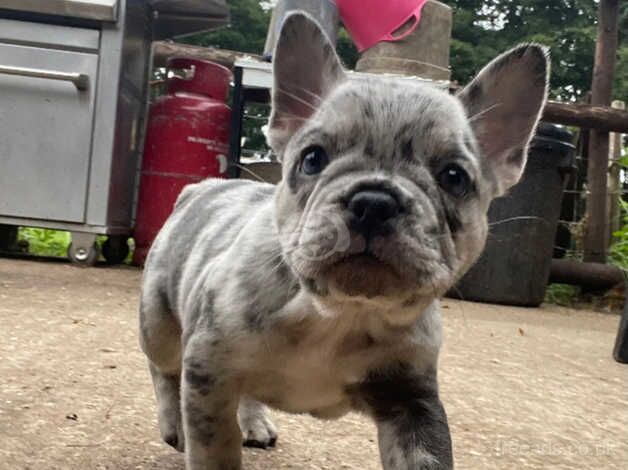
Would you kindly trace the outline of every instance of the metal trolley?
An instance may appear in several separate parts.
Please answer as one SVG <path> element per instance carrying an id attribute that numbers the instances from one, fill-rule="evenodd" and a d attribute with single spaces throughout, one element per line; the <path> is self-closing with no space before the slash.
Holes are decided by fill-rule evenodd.
<path id="1" fill-rule="evenodd" d="M 72 261 L 83 264 L 94 264 L 99 254 L 95 243 L 97 234 L 109 235 L 102 252 L 109 262 L 124 260 L 128 249 L 126 241 L 132 230 L 147 103 L 152 41 L 213 28 L 226 24 L 229 18 L 225 0 L 0 0 L 0 250 L 20 225 L 71 231 L 72 241 L 68 254 Z"/>

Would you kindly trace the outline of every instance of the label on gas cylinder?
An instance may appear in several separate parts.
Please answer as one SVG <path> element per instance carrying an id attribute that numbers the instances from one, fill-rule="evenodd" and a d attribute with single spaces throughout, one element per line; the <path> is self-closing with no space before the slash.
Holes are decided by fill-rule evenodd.
<path id="1" fill-rule="evenodd" d="M 227 144 L 210 139 L 205 138 L 196 136 L 188 136 L 186 141 L 193 143 L 198 143 L 202 144 L 206 146 L 207 150 L 213 151 L 219 153 L 228 153 L 229 148 Z"/>

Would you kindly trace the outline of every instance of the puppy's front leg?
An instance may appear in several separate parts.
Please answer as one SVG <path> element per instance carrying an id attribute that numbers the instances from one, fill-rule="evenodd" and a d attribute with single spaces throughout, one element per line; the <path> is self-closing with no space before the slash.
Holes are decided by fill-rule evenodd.
<path id="1" fill-rule="evenodd" d="M 182 384 L 182 409 L 185 438 L 185 450 L 186 470 L 239 470 L 241 466 L 241 451 L 242 439 L 237 420 L 237 413 L 239 398 L 234 383 L 221 366 L 221 361 L 224 357 L 221 353 L 219 343 L 206 331 L 194 334 L 186 343 L 183 361 Z"/>
<path id="2" fill-rule="evenodd" d="M 438 396 L 437 386 L 435 373 L 421 374 L 405 369 L 388 374 L 375 374 L 370 376 L 368 381 L 363 386 L 362 391 L 365 401 L 376 419 L 381 459 L 384 470 L 449 470 L 453 468 L 453 463 L 451 441 L 446 414 Z"/>

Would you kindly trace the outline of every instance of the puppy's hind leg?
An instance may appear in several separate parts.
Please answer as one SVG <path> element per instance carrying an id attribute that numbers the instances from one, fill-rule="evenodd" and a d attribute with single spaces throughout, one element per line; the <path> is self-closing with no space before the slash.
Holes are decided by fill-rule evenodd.
<path id="1" fill-rule="evenodd" d="M 249 447 L 253 447 L 266 449 L 268 447 L 274 447 L 277 439 L 277 434 L 275 426 L 267 416 L 268 411 L 265 405 L 249 398 L 242 397 L 239 404 L 238 413 L 238 417 L 239 425 L 243 435 L 243 445 Z"/>
<path id="2" fill-rule="evenodd" d="M 184 434 L 182 424 L 180 398 L 180 374 L 174 375 L 164 374 L 156 367 L 151 363 L 149 366 L 153 382 L 158 408 L 158 417 L 160 432 L 163 441 L 180 452 L 184 452 Z"/>
<path id="3" fill-rule="evenodd" d="M 177 320 L 168 307 L 166 299 L 157 288 L 153 291 L 145 286 L 140 306 L 140 343 L 142 348 L 149 360 L 149 367 L 155 391 L 158 408 L 158 416 L 160 432 L 162 439 L 180 452 L 184 452 L 184 435 L 182 425 L 180 395 L 181 357 L 181 328 Z"/>

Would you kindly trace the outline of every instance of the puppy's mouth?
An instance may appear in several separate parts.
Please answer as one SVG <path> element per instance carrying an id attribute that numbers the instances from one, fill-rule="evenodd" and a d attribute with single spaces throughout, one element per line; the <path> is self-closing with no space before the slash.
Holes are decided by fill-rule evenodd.
<path id="1" fill-rule="evenodd" d="M 398 233 L 394 230 L 384 234 L 366 236 L 353 230 L 339 231 L 330 231 L 335 237 L 326 236 L 321 230 L 317 230 L 299 244 L 297 249 L 292 252 L 293 267 L 311 291 L 321 295 L 336 294 L 340 297 L 359 297 L 372 298 L 376 297 L 401 298 L 425 288 L 426 292 L 440 292 L 440 285 L 446 280 L 439 274 L 441 270 L 438 250 L 423 243 L 411 234 Z"/>
<path id="2" fill-rule="evenodd" d="M 391 265 L 379 259 L 370 250 L 346 256 L 326 268 L 323 274 L 331 291 L 336 290 L 347 296 L 361 296 L 369 298 L 394 295 L 410 287 Z"/>

